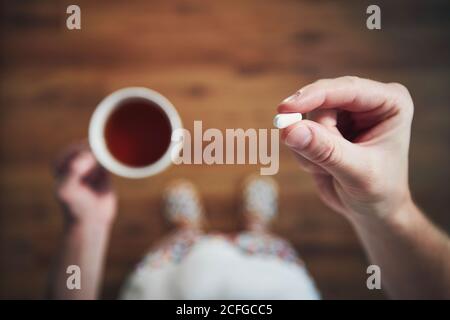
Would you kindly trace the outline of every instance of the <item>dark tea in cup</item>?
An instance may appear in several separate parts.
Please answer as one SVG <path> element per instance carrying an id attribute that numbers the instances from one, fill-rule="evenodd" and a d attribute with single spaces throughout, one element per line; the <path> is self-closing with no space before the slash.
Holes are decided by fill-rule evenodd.
<path id="1" fill-rule="evenodd" d="M 104 99 L 98 106 L 91 119 L 89 131 L 89 140 L 93 153 L 101 164 L 112 172 L 121 176 L 132 178 L 139 178 L 153 175 L 163 170 L 171 164 L 171 153 L 176 146 L 171 140 L 172 131 L 181 128 L 181 122 L 177 112 L 170 102 L 157 92 L 144 88 L 127 88 L 115 92 Z"/>
<path id="2" fill-rule="evenodd" d="M 167 116 L 157 104 L 144 99 L 134 98 L 123 102 L 112 112 L 107 121 L 105 128 L 105 138 L 107 147 L 110 152 L 117 160 L 130 167 L 143 167 L 154 163 L 162 157 L 169 147 L 171 140 L 171 127 L 170 122 Z"/>

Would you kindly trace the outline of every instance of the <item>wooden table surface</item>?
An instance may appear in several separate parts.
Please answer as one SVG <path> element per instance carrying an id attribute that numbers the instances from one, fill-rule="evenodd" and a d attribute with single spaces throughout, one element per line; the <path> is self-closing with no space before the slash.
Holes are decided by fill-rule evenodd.
<path id="1" fill-rule="evenodd" d="M 62 230 L 61 213 L 54 199 L 50 163 L 64 146 L 86 138 L 89 118 L 97 103 L 107 94 L 122 87 L 139 85 L 155 89 L 170 99 L 179 111 L 186 128 L 192 129 L 194 120 L 203 120 L 203 128 L 270 128 L 277 103 L 300 87 L 319 78 L 351 75 L 405 83 L 412 93 L 416 108 L 411 147 L 411 186 L 416 200 L 434 222 L 446 231 L 450 230 L 449 164 L 450 36 L 449 1 L 377 1 L 382 9 L 382 31 L 369 31 L 365 26 L 367 1 L 296 1 L 292 0 L 162 1 L 77 1 L 82 13 L 82 31 L 68 31 L 65 26 L 67 1 L 3 1 L 1 2 L 0 183 L 0 298 L 40 298 L 44 296 L 49 266 L 57 249 Z M 192 180 L 200 189 L 207 207 L 209 227 L 214 230 L 232 231 L 239 228 L 237 206 L 238 184 L 245 175 L 258 172 L 259 166 L 251 165 L 205 166 L 175 166 L 157 176 L 136 181 L 114 178 L 120 199 L 120 212 L 112 233 L 103 289 L 103 298 L 115 298 L 125 278 L 149 247 L 168 231 L 160 212 L 160 191 L 169 180 L 180 177 Z M 281 189 L 280 213 L 273 225 L 274 231 L 290 240 L 304 259 L 324 298 L 342 299 L 349 298 L 379 299 L 386 297 L 382 291 L 369 291 L 366 287 L 366 269 L 368 262 L 349 224 L 321 203 L 307 174 L 300 171 L 287 149 L 281 146 L 279 172 L 275 177 Z"/>

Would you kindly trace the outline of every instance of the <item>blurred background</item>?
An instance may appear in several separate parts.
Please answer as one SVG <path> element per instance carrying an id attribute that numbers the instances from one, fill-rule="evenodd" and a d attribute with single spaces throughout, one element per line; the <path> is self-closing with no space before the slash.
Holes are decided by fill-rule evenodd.
<path id="1" fill-rule="evenodd" d="M 434 222 L 446 231 L 450 231 L 449 161 L 450 119 L 450 43 L 449 0 L 420 1 L 375 1 L 381 7 L 382 30 L 372 32 L 366 28 L 366 7 L 374 3 L 367 1 L 297 1 L 293 0 L 161 1 L 75 1 L 81 8 L 82 30 L 69 31 L 66 27 L 68 1 L 1 1 L 0 22 L 1 57 L 0 118 L 0 298 L 44 298 L 49 268 L 58 246 L 62 231 L 61 213 L 54 197 L 51 163 L 60 150 L 70 143 L 86 139 L 89 119 L 97 103 L 110 92 L 126 86 L 144 86 L 157 90 L 170 99 L 179 111 L 186 128 L 192 130 L 194 120 L 203 120 L 203 128 L 271 128 L 276 104 L 300 87 L 319 78 L 353 75 L 389 82 L 401 82 L 410 89 L 416 108 L 412 136 L 410 171 L 412 191 L 417 202 Z M 175 166 L 157 176 L 137 181 L 115 178 L 114 182 L 120 199 L 120 211 L 112 233 L 102 294 L 102 298 L 115 298 L 127 275 L 151 245 L 169 231 L 161 215 L 160 190 L 171 178 L 184 177 L 197 184 L 206 202 L 209 229 L 231 232 L 241 228 L 237 207 L 238 184 L 246 174 L 259 172 L 259 165 L 209 166 Z M 366 285 L 368 262 L 349 224 L 322 204 L 316 194 L 310 177 L 300 171 L 287 149 L 281 146 L 279 172 L 275 177 L 281 188 L 280 214 L 274 224 L 274 231 L 290 240 L 304 259 L 325 299 L 381 299 L 386 297 L 383 290 L 368 291 Z"/>

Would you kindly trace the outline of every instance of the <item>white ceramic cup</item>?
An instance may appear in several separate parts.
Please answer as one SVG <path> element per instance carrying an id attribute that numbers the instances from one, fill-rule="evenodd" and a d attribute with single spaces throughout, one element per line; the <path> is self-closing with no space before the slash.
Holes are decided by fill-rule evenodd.
<path id="1" fill-rule="evenodd" d="M 180 149 L 180 145 L 171 140 L 168 148 L 159 160 L 149 165 L 141 167 L 134 167 L 128 166 L 118 161 L 109 151 L 105 139 L 105 126 L 108 119 L 112 112 L 126 100 L 136 98 L 147 100 L 160 107 L 167 117 L 171 125 L 172 131 L 182 128 L 181 120 L 178 113 L 169 100 L 157 92 L 143 87 L 129 87 L 114 92 L 101 101 L 94 112 L 91 118 L 89 128 L 89 144 L 94 155 L 101 165 L 111 172 L 117 175 L 128 178 L 142 178 L 154 175 L 166 169 L 172 163 L 171 156 L 171 152 L 180 152 L 174 148 Z M 152 147 L 150 145 L 142 147 Z"/>

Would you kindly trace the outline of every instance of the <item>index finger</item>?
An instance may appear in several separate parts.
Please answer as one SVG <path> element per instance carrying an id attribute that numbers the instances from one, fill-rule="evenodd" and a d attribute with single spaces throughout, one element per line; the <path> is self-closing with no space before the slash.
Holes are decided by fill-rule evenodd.
<path id="1" fill-rule="evenodd" d="M 381 107 L 386 109 L 399 108 L 396 102 L 404 92 L 398 88 L 402 85 L 396 84 L 388 84 L 366 79 L 356 77 L 346 76 L 333 79 L 325 79 L 319 80 L 302 88 L 298 92 L 284 100 L 277 108 L 279 113 L 294 112 L 304 113 L 321 108 L 337 108 L 353 112 L 367 112 Z"/>

